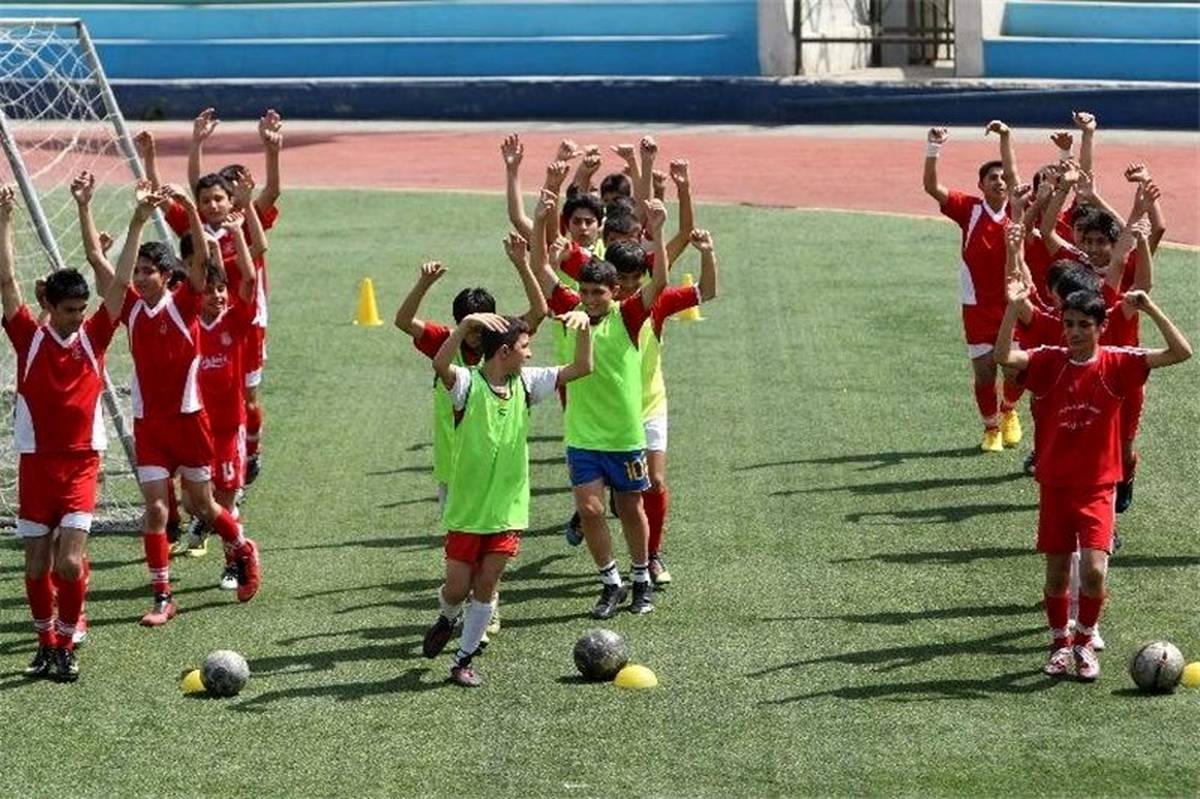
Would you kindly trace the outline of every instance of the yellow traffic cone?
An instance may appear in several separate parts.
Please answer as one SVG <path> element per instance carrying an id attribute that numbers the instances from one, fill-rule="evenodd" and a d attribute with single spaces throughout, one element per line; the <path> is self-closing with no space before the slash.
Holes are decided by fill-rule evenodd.
<path id="1" fill-rule="evenodd" d="M 359 326 L 378 326 L 382 324 L 378 312 L 372 279 L 364 278 L 360 285 L 356 316 L 353 323 Z"/>
<path id="2" fill-rule="evenodd" d="M 680 321 L 693 322 L 704 321 L 704 317 L 701 316 L 699 306 L 693 306 L 682 311 L 675 315 Z M 690 272 L 683 275 L 682 286 L 689 289 L 695 285 L 693 276 Z"/>

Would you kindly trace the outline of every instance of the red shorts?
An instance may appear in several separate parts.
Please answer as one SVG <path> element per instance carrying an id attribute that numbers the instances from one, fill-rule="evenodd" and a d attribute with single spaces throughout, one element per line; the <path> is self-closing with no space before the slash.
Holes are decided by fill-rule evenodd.
<path id="1" fill-rule="evenodd" d="M 134 420 L 134 432 L 138 479 L 142 483 L 169 479 L 177 473 L 190 482 L 203 482 L 211 479 L 211 464 L 213 460 L 213 444 L 207 415 L 203 410 L 194 413 Z"/>
<path id="2" fill-rule="evenodd" d="M 225 491 L 235 491 L 243 487 L 246 455 L 244 425 L 230 430 L 214 431 L 212 436 L 213 446 L 212 481 L 215 489 Z"/>
<path id="3" fill-rule="evenodd" d="M 1067 554 L 1079 549 L 1095 549 L 1111 552 L 1115 522 L 1115 486 L 1067 487 L 1041 485 L 1036 551 L 1049 554 Z"/>
<path id="4" fill-rule="evenodd" d="M 75 453 L 20 454 L 18 477 L 18 497 L 19 507 L 17 533 L 18 537 L 39 537 L 60 526 L 90 531 L 96 501 L 98 477 L 101 459 L 99 454 L 91 450 Z"/>
<path id="5" fill-rule="evenodd" d="M 241 355 L 246 387 L 256 387 L 261 384 L 263 366 L 266 360 L 265 343 L 266 328 L 253 325 L 243 339 Z"/>
<path id="6" fill-rule="evenodd" d="M 1006 307 L 1003 303 L 997 306 L 962 306 L 962 315 L 965 339 L 969 346 L 976 346 L 989 345 L 994 347 Z"/>
<path id="7" fill-rule="evenodd" d="M 519 551 L 520 541 L 520 531 L 512 530 L 489 534 L 480 534 L 452 531 L 446 532 L 445 553 L 447 559 L 474 565 L 479 564 L 486 554 L 502 554 L 510 558 L 516 557 Z"/>

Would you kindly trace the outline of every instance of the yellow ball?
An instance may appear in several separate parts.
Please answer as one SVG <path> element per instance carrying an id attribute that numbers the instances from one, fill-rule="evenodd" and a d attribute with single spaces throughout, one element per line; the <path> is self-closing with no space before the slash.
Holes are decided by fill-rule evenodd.
<path id="1" fill-rule="evenodd" d="M 632 664 L 626 666 L 619 671 L 614 680 L 615 685 L 622 688 L 637 689 L 655 688 L 659 684 L 656 675 L 646 666 Z"/>
<path id="2" fill-rule="evenodd" d="M 206 690 L 201 678 L 201 673 L 199 669 L 193 669 L 185 674 L 180 683 L 180 690 L 185 694 L 201 693 Z"/>
<path id="3" fill-rule="evenodd" d="M 1184 668 L 1181 679 L 1181 684 L 1186 687 L 1193 688 L 1200 687 L 1200 661 L 1196 661 L 1189 664 Z"/>

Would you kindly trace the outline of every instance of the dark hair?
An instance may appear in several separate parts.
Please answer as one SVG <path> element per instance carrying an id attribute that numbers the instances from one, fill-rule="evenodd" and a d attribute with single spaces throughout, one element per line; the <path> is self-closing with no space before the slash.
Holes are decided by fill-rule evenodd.
<path id="1" fill-rule="evenodd" d="M 1112 215 L 1097 208 L 1089 208 L 1074 224 L 1078 224 L 1081 229 L 1080 233 L 1085 234 L 1091 232 L 1100 232 L 1111 242 L 1115 242 L 1120 234 L 1120 227 Z"/>
<path id="2" fill-rule="evenodd" d="M 1065 297 L 1077 291 L 1091 291 L 1097 293 L 1101 291 L 1101 283 L 1098 275 L 1090 269 L 1074 261 L 1064 259 L 1056 261 L 1048 267 L 1046 283 L 1049 290 L 1061 297 Z"/>
<path id="3" fill-rule="evenodd" d="M 237 182 L 240 177 L 249 171 L 243 165 L 234 163 L 221 168 L 217 173 L 232 185 Z"/>
<path id="4" fill-rule="evenodd" d="M 462 289 L 455 297 L 452 304 L 452 313 L 456 323 L 460 323 L 464 318 L 474 313 L 495 313 L 496 307 L 495 299 L 487 289 L 481 287 Z"/>
<path id="5" fill-rule="evenodd" d="M 504 316 L 508 328 L 503 332 L 495 331 L 485 327 L 480 334 L 480 347 L 485 360 L 491 359 L 498 351 L 503 346 L 513 347 L 521 335 L 530 333 L 530 328 L 526 321 L 520 317 Z"/>
<path id="6" fill-rule="evenodd" d="M 632 197 L 632 183 L 629 177 L 622 173 L 613 173 L 604 177 L 600 184 L 600 192 L 601 196 L 610 193 L 624 197 Z"/>
<path id="7" fill-rule="evenodd" d="M 46 303 L 53 306 L 67 300 L 88 300 L 90 295 L 87 282 L 83 275 L 73 268 L 65 268 L 52 273 L 45 279 L 44 298 Z"/>
<path id="8" fill-rule="evenodd" d="M 580 271 L 578 281 L 580 283 L 592 283 L 614 287 L 618 284 L 617 271 L 613 264 L 594 257 L 583 266 Z"/>
<path id="9" fill-rule="evenodd" d="M 979 169 L 979 181 L 982 182 L 990 170 L 997 168 L 1003 169 L 1003 162 L 999 160 L 990 160 L 981 165 Z"/>
<path id="10" fill-rule="evenodd" d="M 582 193 L 568 199 L 564 204 L 561 217 L 563 223 L 568 223 L 575 212 L 581 209 L 589 210 L 599 223 L 604 218 L 604 209 L 599 199 L 588 193 Z"/>
<path id="11" fill-rule="evenodd" d="M 1072 293 L 1064 298 L 1062 310 L 1064 314 L 1069 310 L 1081 313 L 1092 318 L 1097 325 L 1103 324 L 1106 318 L 1106 307 L 1102 296 L 1097 292 L 1086 290 L 1080 290 Z"/>
<path id="12" fill-rule="evenodd" d="M 1093 206 L 1085 204 L 1078 204 L 1071 210 L 1070 217 L 1070 223 L 1073 226 L 1089 213 L 1090 211 L 1095 210 Z"/>
<path id="13" fill-rule="evenodd" d="M 232 182 L 221 173 L 210 173 L 200 178 L 197 182 L 195 188 L 195 194 L 197 198 L 204 189 L 219 187 L 232 199 L 233 193 L 233 187 Z"/>
<path id="14" fill-rule="evenodd" d="M 622 240 L 609 245 L 605 251 L 605 259 L 614 266 L 617 272 L 623 274 L 644 274 L 647 270 L 647 257 L 644 248 L 636 242 Z"/>
<path id="15" fill-rule="evenodd" d="M 1039 187 L 1042 180 L 1042 173 L 1047 170 L 1050 170 L 1056 173 L 1058 169 L 1056 165 L 1050 164 L 1051 165 L 1046 165 L 1035 171 L 1032 180 L 1032 189 L 1036 192 Z"/>
<path id="16" fill-rule="evenodd" d="M 163 242 L 152 241 L 141 244 L 138 250 L 138 258 L 149 260 L 160 273 L 169 273 L 180 268 L 179 261 L 170 247 Z"/>
<path id="17" fill-rule="evenodd" d="M 606 239 L 614 235 L 632 236 L 640 232 L 641 226 L 634 214 L 623 211 L 612 212 L 613 207 L 609 206 L 610 211 L 604 219 L 603 236 Z"/>
<path id="18" fill-rule="evenodd" d="M 228 285 L 228 281 L 227 276 L 223 268 L 212 259 L 210 258 L 207 264 L 205 273 L 207 286 Z"/>
<path id="19" fill-rule="evenodd" d="M 627 196 L 615 196 L 605 204 L 604 212 L 606 217 L 620 214 L 624 214 L 636 216 L 637 207 L 633 199 Z"/>

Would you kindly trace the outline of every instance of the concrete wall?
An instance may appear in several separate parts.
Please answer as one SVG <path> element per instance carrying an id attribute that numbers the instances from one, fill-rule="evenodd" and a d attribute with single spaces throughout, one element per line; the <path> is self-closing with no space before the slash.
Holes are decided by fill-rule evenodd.
<path id="1" fill-rule="evenodd" d="M 868 0 L 806 0 L 802 5 L 802 35 L 806 37 L 864 37 L 870 35 L 870 27 L 866 24 Z M 801 47 L 801 74 L 812 76 L 842 72 L 869 66 L 870 46 L 866 44 L 819 43 L 803 43 Z M 784 4 L 790 7 L 793 3 L 784 0 Z"/>

